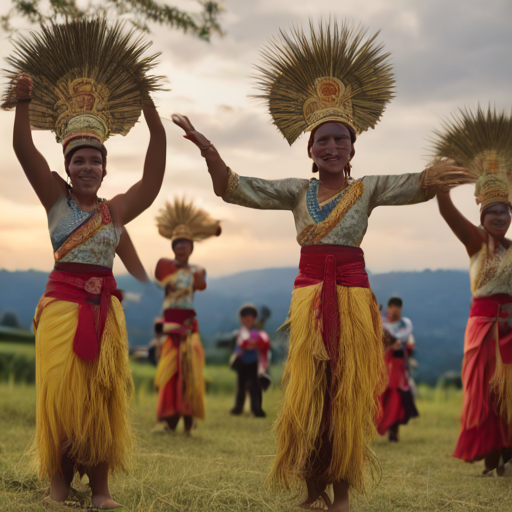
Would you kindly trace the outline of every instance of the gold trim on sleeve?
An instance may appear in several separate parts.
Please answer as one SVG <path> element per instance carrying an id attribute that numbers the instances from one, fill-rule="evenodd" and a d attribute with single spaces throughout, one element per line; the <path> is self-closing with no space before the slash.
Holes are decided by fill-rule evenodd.
<path id="1" fill-rule="evenodd" d="M 235 172 L 233 172 L 228 166 L 227 170 L 229 175 L 227 189 L 224 197 L 228 197 L 232 195 L 236 190 L 238 187 L 240 179 L 239 175 Z"/>

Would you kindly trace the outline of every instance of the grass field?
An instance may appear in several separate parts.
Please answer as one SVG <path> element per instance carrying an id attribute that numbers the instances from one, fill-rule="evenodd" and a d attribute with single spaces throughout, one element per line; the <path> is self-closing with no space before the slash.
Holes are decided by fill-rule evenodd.
<path id="1" fill-rule="evenodd" d="M 191 439 L 179 434 L 151 434 L 157 397 L 140 389 L 134 407 L 135 430 L 137 435 L 137 451 L 132 471 L 127 475 L 117 475 L 112 480 L 112 490 L 115 498 L 125 505 L 127 511 L 154 512 L 225 512 L 246 511 L 261 512 L 298 510 L 292 496 L 271 494 L 265 486 L 265 478 L 272 460 L 274 441 L 270 426 L 276 414 L 281 394 L 279 389 L 273 389 L 264 396 L 264 406 L 268 414 L 268 419 L 254 419 L 248 415 L 234 418 L 228 415 L 233 396 L 220 392 L 207 396 L 207 420 L 201 423 Z M 512 511 L 512 479 L 481 477 L 482 464 L 465 464 L 451 457 L 458 433 L 458 418 L 461 402 L 460 393 L 452 391 L 447 394 L 425 388 L 418 403 L 421 417 L 403 429 L 400 444 L 390 444 L 383 438 L 374 444 L 382 466 L 382 481 L 365 497 L 354 497 L 352 511 L 357 512 L 428 511 Z M 35 424 L 35 391 L 33 386 L 22 386 L 5 383 L 0 385 L 0 510 L 7 512 L 29 512 L 71 509 L 63 506 L 48 507 L 42 503 L 48 488 L 38 482 L 27 468 L 27 458 L 24 453 L 30 443 Z M 214 369 L 211 374 L 213 379 L 235 378 L 227 370 Z"/>

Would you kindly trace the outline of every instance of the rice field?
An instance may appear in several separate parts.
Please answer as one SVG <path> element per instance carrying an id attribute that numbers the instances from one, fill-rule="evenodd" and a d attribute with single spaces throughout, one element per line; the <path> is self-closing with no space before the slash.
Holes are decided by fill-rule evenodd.
<path id="1" fill-rule="evenodd" d="M 211 381 L 217 381 L 213 392 L 207 395 L 207 420 L 200 423 L 190 439 L 180 434 L 152 433 L 157 396 L 140 387 L 133 408 L 134 426 L 137 437 L 137 451 L 131 473 L 113 476 L 111 485 L 114 498 L 125 506 L 124 510 L 132 512 L 229 512 L 242 511 L 265 512 L 285 512 L 298 510 L 294 494 L 273 494 L 264 484 L 274 451 L 274 442 L 271 425 L 277 413 L 281 392 L 277 387 L 264 395 L 265 419 L 255 419 L 248 414 L 233 418 L 228 414 L 234 398 L 227 391 L 235 376 L 226 369 L 208 369 Z M 418 403 L 421 417 L 402 429 L 400 442 L 391 444 L 385 439 L 377 440 L 374 447 L 382 466 L 382 479 L 367 496 L 352 498 L 352 512 L 431 511 L 467 512 L 496 511 L 512 511 L 512 479 L 482 476 L 482 464 L 468 465 L 450 457 L 459 432 L 458 417 L 461 405 L 461 394 L 457 391 L 441 391 L 423 388 Z M 0 385 L 0 510 L 8 512 L 70 511 L 72 506 L 88 511 L 88 489 L 85 481 L 73 483 L 83 507 L 77 499 L 66 506 L 45 504 L 48 486 L 38 482 L 29 467 L 26 452 L 35 429 L 35 388 L 31 385 L 17 385 L 12 382 Z"/>

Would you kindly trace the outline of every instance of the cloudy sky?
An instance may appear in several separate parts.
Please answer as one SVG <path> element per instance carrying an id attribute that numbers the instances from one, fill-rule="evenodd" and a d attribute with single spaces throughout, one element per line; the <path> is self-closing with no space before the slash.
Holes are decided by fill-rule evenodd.
<path id="1" fill-rule="evenodd" d="M 154 40 L 153 50 L 163 52 L 156 73 L 168 76 L 170 92 L 158 94 L 155 99 L 162 117 L 169 119 L 173 112 L 184 113 L 212 140 L 227 163 L 239 174 L 272 179 L 291 177 L 310 177 L 311 164 L 306 154 L 307 137 L 300 138 L 291 149 L 271 123 L 264 107 L 247 97 L 255 91 L 251 77 L 265 41 L 281 29 L 330 16 L 363 24 L 372 31 L 381 30 L 380 38 L 391 55 L 396 79 L 396 96 L 376 129 L 358 138 L 352 172 L 355 177 L 372 174 L 395 174 L 421 171 L 427 164 L 428 138 L 440 121 L 461 107 L 477 108 L 478 103 L 510 111 L 512 104 L 512 33 L 510 26 L 512 3 L 508 0 L 428 0 L 361 0 L 346 3 L 338 0 L 225 0 L 224 37 L 214 37 L 210 45 L 176 31 L 156 27 L 150 37 Z M 222 237 L 197 244 L 193 260 L 206 267 L 210 275 L 218 276 L 248 269 L 297 265 L 299 254 L 292 213 L 250 210 L 225 204 L 213 194 L 206 167 L 195 147 L 181 137 L 180 130 L 166 119 L 168 143 L 167 169 L 163 189 L 152 207 L 127 226 L 145 266 L 150 273 L 160 257 L 171 255 L 169 243 L 158 235 L 154 221 L 159 208 L 175 195 L 184 195 L 195 200 L 223 222 Z M 435 200 L 427 204 L 404 207 L 382 207 L 374 210 L 363 246 L 369 269 L 374 272 L 467 267 L 467 254 L 440 217 Z M 49 270 L 54 265 L 44 212 L 17 162 L 11 145 L 14 114 L 0 111 L 0 268 Z M 99 195 L 109 198 L 140 179 L 149 134 L 143 120 L 125 137 L 118 136 L 109 140 L 109 173 Z M 61 149 L 49 132 L 34 132 L 35 143 L 54 169 L 64 175 Z M 469 219 L 478 223 L 478 212 L 471 187 L 464 187 L 454 193 L 455 202 Z M 0 46 L 0 58 L 5 58 L 11 47 L 6 40 Z M 0 0 L 0 14 L 8 11 L 10 0 Z M 126 271 L 119 261 L 115 268 L 119 274 Z"/>

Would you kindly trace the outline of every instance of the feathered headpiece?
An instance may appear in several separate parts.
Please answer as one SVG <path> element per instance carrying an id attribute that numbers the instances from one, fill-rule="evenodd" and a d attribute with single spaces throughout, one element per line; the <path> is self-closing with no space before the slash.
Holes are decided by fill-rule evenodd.
<path id="1" fill-rule="evenodd" d="M 221 233 L 220 221 L 213 219 L 208 212 L 201 208 L 194 206 L 193 202 L 188 202 L 183 198 L 175 198 L 173 204 L 166 202 L 165 207 L 160 209 L 160 213 L 156 218 L 158 230 L 160 235 L 173 241 L 180 239 L 184 239 L 194 241 L 200 241 L 213 236 L 219 236 Z"/>
<path id="2" fill-rule="evenodd" d="M 501 202 L 511 205 L 510 198 L 511 187 L 510 182 L 512 174 L 512 119 L 503 112 L 499 113 L 489 107 L 486 114 L 479 106 L 475 115 L 467 109 L 459 111 L 459 115 L 454 115 L 451 122 L 445 122 L 443 131 L 435 131 L 434 148 L 435 159 L 448 159 L 454 161 L 457 166 L 465 167 L 468 171 L 464 183 L 476 183 L 475 192 L 476 202 L 481 205 L 481 212 L 491 204 Z"/>
<path id="3" fill-rule="evenodd" d="M 264 99 L 275 124 L 290 145 L 304 132 L 311 131 L 322 123 L 330 121 L 347 123 L 358 133 L 374 128 L 392 97 L 394 80 L 389 61 L 389 53 L 383 53 L 383 45 L 376 43 L 378 32 L 373 37 L 365 38 L 367 31 L 352 27 L 345 21 L 340 25 L 336 22 L 320 23 L 317 30 L 310 21 L 309 38 L 302 29 L 296 28 L 290 34 L 280 31 L 281 38 L 271 40 L 262 52 L 264 66 L 256 66 L 261 75 L 257 77 L 257 87 L 264 93 L 254 97 Z"/>
<path id="4" fill-rule="evenodd" d="M 30 104 L 30 121 L 33 128 L 54 131 L 58 143 L 62 143 L 66 154 L 73 148 L 85 146 L 102 147 L 103 143 L 110 135 L 119 134 L 126 135 L 139 119 L 144 98 L 149 92 L 158 90 L 161 77 L 149 76 L 148 72 L 154 67 L 157 54 L 149 57 L 141 57 L 151 43 L 143 42 L 140 37 L 134 37 L 134 30 L 124 32 L 122 23 L 109 24 L 105 19 L 75 21 L 59 24 L 42 25 L 40 33 L 31 33 L 30 37 L 21 36 L 14 44 L 14 54 L 6 59 L 12 68 L 7 73 L 11 83 L 3 98 L 2 109 L 10 109 L 16 107 L 15 89 L 19 76 L 25 73 L 31 77 L 33 83 L 32 100 Z"/>

